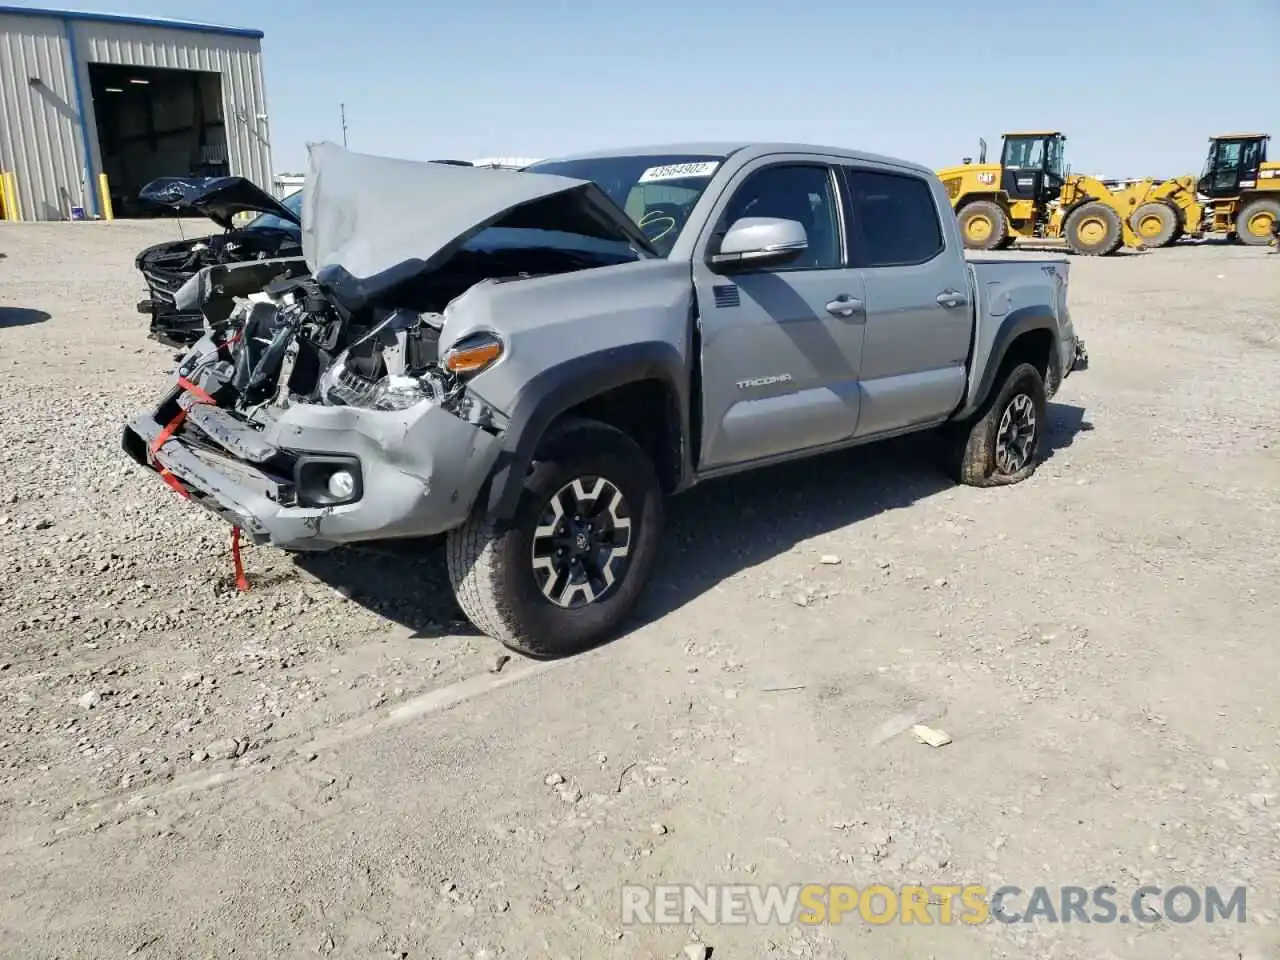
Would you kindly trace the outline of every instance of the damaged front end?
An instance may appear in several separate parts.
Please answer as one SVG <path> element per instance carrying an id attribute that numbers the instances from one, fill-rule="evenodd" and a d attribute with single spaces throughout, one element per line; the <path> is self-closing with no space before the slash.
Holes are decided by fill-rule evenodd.
<path id="1" fill-rule="evenodd" d="M 444 358 L 437 354 L 443 315 L 399 308 L 347 311 L 319 279 L 296 278 L 273 282 L 255 299 L 240 299 L 186 355 L 157 410 L 134 419 L 125 429 L 123 446 L 134 461 L 157 470 L 175 489 L 245 532 L 254 541 L 292 550 L 316 550 L 362 539 L 423 536 L 439 533 L 462 522 L 498 453 L 503 417 L 466 393 L 466 379 L 500 357 L 501 343 L 485 334 L 458 345 Z M 251 263 L 222 270 L 252 270 Z"/>
<path id="2" fill-rule="evenodd" d="M 516 174 L 356 155 L 330 144 L 314 145 L 300 220 L 307 275 L 294 275 L 272 259 L 208 266 L 184 285 L 177 301 L 201 311 L 204 334 L 183 360 L 159 406 L 127 424 L 122 443 L 134 461 L 156 470 L 173 488 L 222 517 L 256 541 L 292 550 L 317 550 L 357 541 L 434 535 L 462 525 L 500 457 L 509 411 L 496 410 L 476 394 L 489 370 L 502 377 L 507 346 L 495 324 L 519 324 L 519 316 L 494 317 L 480 288 L 657 257 L 638 228 L 593 183 L 540 174 Z M 431 210 L 430 217 L 406 216 L 405 210 Z"/>

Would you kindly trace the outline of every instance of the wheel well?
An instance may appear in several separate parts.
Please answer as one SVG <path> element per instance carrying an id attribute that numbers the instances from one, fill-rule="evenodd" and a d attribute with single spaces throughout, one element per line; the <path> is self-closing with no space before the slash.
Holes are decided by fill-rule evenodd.
<path id="1" fill-rule="evenodd" d="M 579 417 L 607 423 L 626 433 L 642 448 L 653 463 L 664 491 L 670 493 L 677 487 L 681 475 L 682 451 L 679 409 L 675 393 L 669 385 L 658 379 L 646 379 L 628 383 L 592 397 L 565 412 L 562 417 Z"/>
<path id="2" fill-rule="evenodd" d="M 1048 329 L 1040 328 L 1022 333 L 1013 340 L 1005 354 L 995 383 L 1002 383 L 1005 376 L 1016 366 L 1022 363 L 1029 363 L 1037 369 L 1049 392 L 1053 392 L 1050 378 L 1059 376 L 1054 359 L 1054 333 Z"/>

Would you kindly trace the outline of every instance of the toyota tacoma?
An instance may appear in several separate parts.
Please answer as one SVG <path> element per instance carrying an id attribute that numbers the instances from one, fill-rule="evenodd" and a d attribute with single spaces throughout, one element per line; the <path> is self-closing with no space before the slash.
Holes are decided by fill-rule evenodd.
<path id="1" fill-rule="evenodd" d="M 664 498 L 712 478 L 918 431 L 933 431 L 955 480 L 977 486 L 1012 484 L 1033 475 L 1044 434 L 1047 398 L 1088 359 L 1069 318 L 1065 257 L 966 254 L 943 184 L 923 166 L 862 152 L 797 144 L 712 144 L 634 149 L 543 161 L 516 173 L 366 156 L 326 143 L 312 146 L 300 220 L 306 274 L 281 278 L 270 261 L 209 266 L 183 288 L 205 314 L 206 335 L 185 355 L 159 402 L 126 425 L 122 445 L 133 459 L 258 543 L 301 552 L 378 539 L 447 535 L 447 567 L 458 603 L 477 628 L 526 655 L 550 658 L 581 650 L 617 632 L 643 592 L 659 554 Z"/>

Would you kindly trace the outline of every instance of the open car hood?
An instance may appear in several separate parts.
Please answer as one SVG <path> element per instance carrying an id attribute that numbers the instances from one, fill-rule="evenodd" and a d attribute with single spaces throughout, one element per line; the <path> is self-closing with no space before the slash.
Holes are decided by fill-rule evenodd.
<path id="1" fill-rule="evenodd" d="M 625 240 L 646 256 L 659 256 L 633 221 L 595 183 L 552 175 L 486 169 L 427 161 L 411 161 L 354 153 L 328 141 L 309 145 L 309 168 L 303 193 L 302 252 L 311 271 L 323 285 L 329 276 L 355 294 L 353 300 L 368 302 L 381 293 L 438 268 L 477 234 L 491 225 L 530 231 L 555 231 L 610 240 Z"/>
<path id="2" fill-rule="evenodd" d="M 152 181 L 142 188 L 138 198 L 147 202 L 170 207 L 181 213 L 192 211 L 207 217 L 225 229 L 233 229 L 233 216 L 243 213 L 269 213 L 301 226 L 298 216 L 255 184 L 243 177 L 228 176 L 195 178 L 179 177 L 164 177 Z"/>

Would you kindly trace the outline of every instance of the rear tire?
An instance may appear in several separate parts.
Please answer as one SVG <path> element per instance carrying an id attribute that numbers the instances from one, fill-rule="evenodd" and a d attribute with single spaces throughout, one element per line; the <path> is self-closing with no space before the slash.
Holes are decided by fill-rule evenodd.
<path id="1" fill-rule="evenodd" d="M 663 495 L 653 466 L 641 448 L 624 432 L 598 421 L 571 419 L 554 428 L 539 446 L 531 474 L 526 478 L 514 521 L 501 530 L 488 518 L 485 503 L 479 503 L 466 523 L 447 536 L 447 568 L 457 602 L 474 626 L 516 652 L 538 659 L 558 658 L 585 650 L 611 637 L 636 605 L 650 576 L 661 534 Z"/>
<path id="2" fill-rule="evenodd" d="M 964 244 L 967 249 L 984 250 L 999 249 L 1008 239 L 1009 223 L 1004 211 L 998 204 L 990 201 L 981 200 L 968 203 L 959 211 L 958 218 Z"/>
<path id="3" fill-rule="evenodd" d="M 1256 199 L 1243 206 L 1237 216 L 1235 224 L 1238 241 L 1246 245 L 1255 246 L 1266 246 L 1273 242 L 1272 225 L 1280 221 L 1280 202 L 1268 199 Z"/>
<path id="4" fill-rule="evenodd" d="M 1165 247 L 1174 242 L 1179 231 L 1180 219 L 1175 210 L 1166 203 L 1156 201 L 1139 205 L 1130 218 L 1130 226 L 1147 247 L 1152 249 Z"/>
<path id="5" fill-rule="evenodd" d="M 1123 239 L 1121 219 L 1114 209 L 1102 202 L 1094 200 L 1086 202 L 1071 212 L 1065 223 L 1065 238 L 1069 248 L 1074 254 L 1090 256 L 1106 256 L 1112 254 L 1121 246 Z"/>
<path id="6" fill-rule="evenodd" d="M 1008 371 L 1001 384 L 970 419 L 952 427 L 948 438 L 947 463 L 948 473 L 959 483 L 979 487 L 990 487 L 1014 484 L 1029 478 L 1038 466 L 1046 418 L 1047 399 L 1043 380 L 1037 368 L 1028 363 L 1020 363 Z"/>

